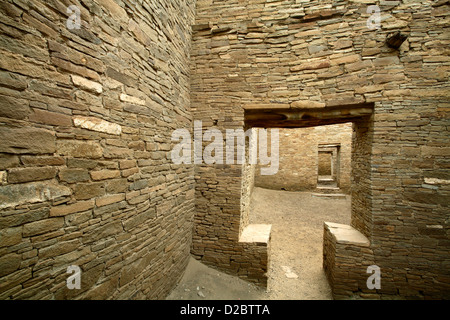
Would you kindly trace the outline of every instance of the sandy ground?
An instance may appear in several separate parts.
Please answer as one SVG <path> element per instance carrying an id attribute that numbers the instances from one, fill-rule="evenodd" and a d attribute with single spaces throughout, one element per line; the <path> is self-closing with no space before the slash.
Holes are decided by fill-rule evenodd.
<path id="1" fill-rule="evenodd" d="M 266 291 L 236 277 L 225 274 L 202 264 L 194 259 L 191 260 L 181 282 L 168 297 L 169 300 L 287 300 L 321 300 L 332 299 L 331 292 L 322 267 L 323 221 L 350 224 L 350 197 L 340 199 L 316 197 L 307 192 L 289 192 L 255 188 L 252 198 L 250 223 L 272 224 L 272 236 L 270 253 L 269 284 Z"/>

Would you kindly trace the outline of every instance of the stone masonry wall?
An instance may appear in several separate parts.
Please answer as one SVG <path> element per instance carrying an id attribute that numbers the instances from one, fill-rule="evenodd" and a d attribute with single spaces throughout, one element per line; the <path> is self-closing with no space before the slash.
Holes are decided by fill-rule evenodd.
<path id="1" fill-rule="evenodd" d="M 194 207 L 193 166 L 174 165 L 170 158 L 172 131 L 178 128 L 191 128 L 189 85 L 189 57 L 195 2 L 190 0 L 145 1 L 111 0 L 79 1 L 8 1 L 0 2 L 0 292 L 0 299 L 147 299 L 164 298 L 180 278 L 189 258 Z M 66 287 L 67 267 L 74 264 L 81 268 L 81 288 L 70 290 Z M 68 13 L 67 7 L 71 3 L 81 11 L 81 29 L 67 28 Z"/>
<path id="2" fill-rule="evenodd" d="M 450 232 L 448 215 L 449 207 L 450 177 L 448 169 L 449 143 L 449 71 L 448 41 L 449 1 L 377 1 L 239 0 L 220 1 L 199 0 L 193 38 L 191 95 L 194 118 L 222 129 L 244 127 L 244 113 L 245 109 L 308 108 L 330 111 L 333 107 L 369 103 L 374 103 L 374 113 L 371 118 L 355 123 L 352 158 L 352 226 L 368 238 L 373 256 L 369 260 L 381 268 L 382 284 L 376 294 L 391 294 L 419 298 L 440 298 L 450 296 Z M 238 267 L 228 267 L 240 229 L 241 166 L 198 165 L 196 169 L 196 215 L 192 251 L 198 258 L 234 272 Z M 397 30 L 409 36 L 398 50 L 388 46 L 385 40 Z M 372 29 L 366 25 L 372 14 L 368 10 L 368 5 L 379 5 L 381 18 L 379 27 Z M 346 273 L 350 276 L 361 274 L 361 270 Z"/>
<path id="3" fill-rule="evenodd" d="M 292 129 L 286 128 L 280 130 L 279 153 L 279 171 L 274 175 L 261 175 L 260 166 L 257 166 L 255 173 L 255 186 L 273 189 L 295 191 L 315 190 L 317 186 L 319 159 L 319 145 L 324 144 L 340 144 L 340 174 L 339 185 L 343 192 L 348 192 L 350 188 L 351 153 L 352 133 L 352 123 L 304 128 Z"/>

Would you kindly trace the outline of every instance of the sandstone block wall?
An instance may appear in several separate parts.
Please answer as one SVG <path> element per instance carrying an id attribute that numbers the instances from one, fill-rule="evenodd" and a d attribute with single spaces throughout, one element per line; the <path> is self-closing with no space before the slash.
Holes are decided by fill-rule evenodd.
<path id="1" fill-rule="evenodd" d="M 191 97 L 194 117 L 222 129 L 245 127 L 244 110 L 286 108 L 328 110 L 338 106 L 372 103 L 375 111 L 371 117 L 354 124 L 352 160 L 352 226 L 369 239 L 374 261 L 381 269 L 383 282 L 388 289 L 381 293 L 420 298 L 447 298 L 450 291 L 450 244 L 448 220 L 450 181 L 448 172 L 449 76 L 448 38 L 449 3 L 442 1 L 383 1 L 370 3 L 366 1 L 234 0 L 226 1 L 198 0 L 197 5 L 198 12 L 193 36 Z M 242 168 L 238 166 L 199 166 L 196 170 L 196 215 L 192 252 L 205 261 L 212 255 L 229 262 L 240 228 L 240 200 L 242 188 Z M 398 51 L 386 45 L 387 37 L 398 30 L 409 36 Z M 372 16 L 367 10 L 371 4 L 379 5 L 381 17 L 379 29 L 368 28 L 367 22 Z"/>
<path id="2" fill-rule="evenodd" d="M 255 185 L 259 187 L 274 189 L 293 191 L 315 190 L 318 184 L 319 164 L 319 145 L 340 144 L 339 186 L 343 192 L 349 192 L 350 186 L 351 153 L 352 133 L 352 123 L 334 125 L 313 127 L 309 128 L 287 129 L 280 129 L 279 148 L 279 167 L 278 172 L 274 175 L 261 175 L 260 164 L 255 170 Z M 332 162 L 328 159 L 328 171 Z"/>
<path id="3" fill-rule="evenodd" d="M 189 108 L 189 55 L 195 4 L 192 0 L 140 1 L 101 0 L 89 1 L 71 1 L 80 11 L 81 29 L 68 29 L 67 21 L 75 11 L 67 12 L 68 1 L 8 1 L 0 2 L 0 299 L 147 299 L 164 298 L 180 278 L 189 258 L 194 207 L 193 166 L 175 166 L 170 159 L 171 133 L 178 128 L 190 128 L 192 120 Z M 66 287 L 67 267 L 74 264 L 81 268 L 81 289 L 70 290 Z"/>

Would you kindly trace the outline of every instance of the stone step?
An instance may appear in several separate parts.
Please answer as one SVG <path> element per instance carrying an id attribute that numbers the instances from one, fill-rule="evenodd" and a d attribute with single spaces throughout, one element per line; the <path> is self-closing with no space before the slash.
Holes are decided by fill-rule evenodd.
<path id="1" fill-rule="evenodd" d="M 338 193 L 342 193 L 342 191 L 339 187 L 335 186 L 320 186 L 320 185 L 316 187 L 316 191 L 321 193 L 328 194 Z"/>
<path id="2" fill-rule="evenodd" d="M 340 198 L 345 199 L 346 197 L 346 195 L 341 193 L 312 193 L 311 196 L 316 197 L 333 198 Z"/>

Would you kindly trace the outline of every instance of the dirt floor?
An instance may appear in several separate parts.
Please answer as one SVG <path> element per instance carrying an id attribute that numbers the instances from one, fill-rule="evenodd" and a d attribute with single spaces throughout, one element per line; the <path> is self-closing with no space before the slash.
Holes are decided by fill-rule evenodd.
<path id="1" fill-rule="evenodd" d="M 255 188 L 252 197 L 250 223 L 263 224 L 272 224 L 272 236 L 270 252 L 269 283 L 266 291 L 236 277 L 228 275 L 206 266 L 192 258 L 183 278 L 167 299 L 172 300 L 260 300 L 321 300 L 332 299 L 331 292 L 322 267 L 323 221 L 350 224 L 350 197 L 342 198 L 327 198 L 314 196 L 308 192 L 290 192 Z"/>

